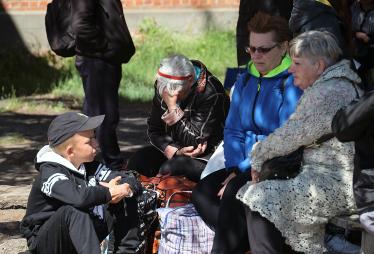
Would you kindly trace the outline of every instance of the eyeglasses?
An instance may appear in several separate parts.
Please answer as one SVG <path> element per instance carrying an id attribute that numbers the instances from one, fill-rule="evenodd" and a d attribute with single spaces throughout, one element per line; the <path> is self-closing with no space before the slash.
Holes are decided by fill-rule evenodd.
<path id="1" fill-rule="evenodd" d="M 249 53 L 254 54 L 256 50 L 257 50 L 259 54 L 263 54 L 261 55 L 267 54 L 274 48 L 279 45 L 283 43 L 284 42 L 281 42 L 269 48 L 264 48 L 258 47 L 258 48 L 250 46 L 249 43 L 245 46 L 245 49 L 247 53 Z"/>

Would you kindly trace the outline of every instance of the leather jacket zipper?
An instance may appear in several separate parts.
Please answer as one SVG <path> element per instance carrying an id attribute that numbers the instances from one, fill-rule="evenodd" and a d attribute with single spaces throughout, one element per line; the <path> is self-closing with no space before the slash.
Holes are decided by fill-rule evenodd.
<path id="1" fill-rule="evenodd" d="M 253 107 L 252 115 L 252 119 L 255 126 L 260 132 L 261 136 L 263 134 L 260 128 L 256 125 L 255 120 L 255 115 L 254 117 L 255 111 L 255 109 L 257 100 L 261 86 L 262 77 L 260 77 L 259 80 L 258 88 L 255 99 Z M 257 140 L 257 136 L 256 134 L 256 138 Z"/>

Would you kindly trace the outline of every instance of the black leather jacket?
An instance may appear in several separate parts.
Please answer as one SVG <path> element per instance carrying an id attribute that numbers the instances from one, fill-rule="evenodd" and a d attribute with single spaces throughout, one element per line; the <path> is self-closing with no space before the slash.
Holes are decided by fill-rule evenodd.
<path id="1" fill-rule="evenodd" d="M 338 111 L 335 116 L 332 123 L 332 129 L 338 140 L 342 142 L 355 141 L 354 175 L 353 177 L 354 195 L 356 201 L 358 214 L 374 211 L 374 86 L 372 85 L 359 100 L 357 99 L 353 100 L 348 106 Z"/>
<path id="2" fill-rule="evenodd" d="M 71 0 L 71 15 L 72 29 L 77 36 L 77 44 L 76 49 L 77 55 L 77 59 L 82 60 L 100 59 L 109 63 L 117 65 L 128 62 L 135 52 L 135 48 L 130 34 L 124 17 L 122 5 L 120 0 Z"/>
<path id="3" fill-rule="evenodd" d="M 353 63 L 353 61 L 343 37 L 342 34 L 347 32 L 343 24 L 337 11 L 333 8 L 329 6 L 314 0 L 299 0 L 295 1 L 294 5 L 289 22 L 290 29 L 293 33 L 293 38 L 304 32 L 314 30 L 322 29 L 326 30 L 330 32 L 337 38 L 339 46 L 343 53 L 338 60 L 346 59 Z M 351 63 L 351 68 L 352 66 L 355 71 L 355 67 Z"/>
<path id="4" fill-rule="evenodd" d="M 223 132 L 227 115 L 229 110 L 230 100 L 225 91 L 220 81 L 211 74 L 201 62 L 192 60 L 193 64 L 201 68 L 201 72 L 199 78 L 195 84 L 193 92 L 181 103 L 180 108 L 184 113 L 181 119 L 170 126 L 161 118 L 168 109 L 166 104 L 159 95 L 157 87 L 157 82 L 155 82 L 155 93 L 151 110 L 150 115 L 147 121 L 148 127 L 148 134 L 151 144 L 163 153 L 168 145 L 177 148 L 192 146 L 196 147 L 206 141 L 208 141 L 205 152 L 196 157 L 204 160 L 208 160 L 219 144 L 223 139 Z"/>

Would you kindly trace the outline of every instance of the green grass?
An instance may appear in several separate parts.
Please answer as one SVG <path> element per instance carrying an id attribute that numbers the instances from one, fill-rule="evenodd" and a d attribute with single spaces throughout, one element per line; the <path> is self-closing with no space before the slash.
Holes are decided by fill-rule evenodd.
<path id="1" fill-rule="evenodd" d="M 139 26 L 140 34 L 133 37 L 136 48 L 136 53 L 127 64 L 123 65 L 123 75 L 119 90 L 120 101 L 139 103 L 151 101 L 154 93 L 153 85 L 158 67 L 162 59 L 172 54 L 183 54 L 191 60 L 196 59 L 204 63 L 210 72 L 214 75 L 223 83 L 227 67 L 236 67 L 235 31 L 228 31 L 210 30 L 200 34 L 188 35 L 172 31 L 165 27 L 157 25 L 153 19 L 145 19 L 143 23 Z M 9 53 L 0 54 L 0 95 L 5 98 L 25 95 L 51 93 L 62 97 L 77 98 L 84 98 L 84 93 L 80 76 L 74 65 L 74 58 L 68 58 L 64 59 L 50 55 L 35 57 L 28 55 L 26 59 L 21 57 L 22 52 Z"/>
<path id="2" fill-rule="evenodd" d="M 27 142 L 30 141 L 26 139 L 23 134 L 16 132 L 12 133 L 5 133 L 5 135 L 0 137 L 0 146 L 5 145 L 9 145 L 19 143 Z"/>

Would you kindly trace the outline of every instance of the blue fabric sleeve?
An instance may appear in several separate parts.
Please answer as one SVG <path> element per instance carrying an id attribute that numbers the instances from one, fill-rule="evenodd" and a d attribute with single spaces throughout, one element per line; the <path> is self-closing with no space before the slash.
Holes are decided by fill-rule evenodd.
<path id="1" fill-rule="evenodd" d="M 283 91 L 283 102 L 281 107 L 279 111 L 279 126 L 283 126 L 283 125 L 288 118 L 289 118 L 291 114 L 295 112 L 295 108 L 297 103 L 303 92 L 300 88 L 294 85 L 294 79 L 293 75 L 290 75 L 287 80 L 285 87 Z"/>
<path id="2" fill-rule="evenodd" d="M 230 107 L 229 113 L 227 118 L 224 133 L 224 147 L 225 165 L 226 169 L 231 168 L 229 167 L 237 166 L 245 160 L 247 156 L 245 154 L 245 134 L 242 128 L 241 121 L 239 113 L 239 108 L 241 97 L 242 90 L 244 85 L 245 76 L 250 74 L 246 73 L 240 77 L 236 83 L 231 102 Z"/>

